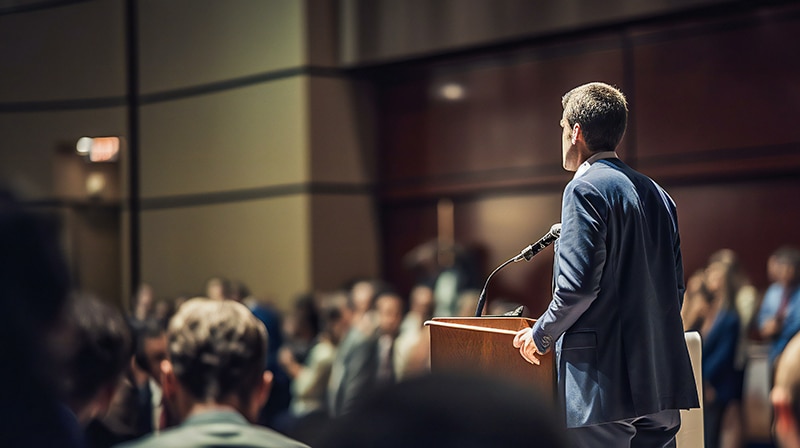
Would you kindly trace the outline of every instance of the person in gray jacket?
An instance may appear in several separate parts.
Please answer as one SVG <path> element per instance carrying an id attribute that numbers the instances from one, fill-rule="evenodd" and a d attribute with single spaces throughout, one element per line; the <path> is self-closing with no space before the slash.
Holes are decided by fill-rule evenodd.
<path id="1" fill-rule="evenodd" d="M 121 446 L 126 448 L 177 447 L 197 448 L 212 447 L 301 448 L 307 446 L 267 428 L 251 424 L 268 398 L 272 377 L 271 373 L 263 370 L 267 353 L 267 334 L 264 326 L 243 304 L 233 301 L 217 301 L 196 297 L 184 303 L 170 321 L 168 329 L 168 360 L 162 361 L 162 382 L 164 393 L 183 422 L 178 426 Z"/>

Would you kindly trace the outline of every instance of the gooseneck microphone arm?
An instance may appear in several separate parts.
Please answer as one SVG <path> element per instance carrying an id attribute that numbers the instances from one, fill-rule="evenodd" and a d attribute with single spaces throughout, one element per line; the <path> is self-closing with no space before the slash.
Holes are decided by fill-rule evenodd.
<path id="1" fill-rule="evenodd" d="M 524 249 L 516 256 L 508 260 L 499 266 L 488 276 L 484 286 L 480 294 L 478 303 L 474 317 L 481 317 L 487 298 L 487 290 L 489 282 L 495 273 L 496 273 L 509 264 L 524 260 L 529 261 L 542 250 L 559 238 L 562 224 L 558 223 L 552 226 L 548 233 L 543 236 L 540 240 Z"/>
<path id="2" fill-rule="evenodd" d="M 488 277 L 482 290 L 480 294 L 478 303 L 475 315 L 475 317 L 481 317 L 487 299 L 486 295 L 489 282 L 494 274 L 509 264 L 515 262 L 517 257 L 515 257 L 508 260 L 495 269 Z"/>

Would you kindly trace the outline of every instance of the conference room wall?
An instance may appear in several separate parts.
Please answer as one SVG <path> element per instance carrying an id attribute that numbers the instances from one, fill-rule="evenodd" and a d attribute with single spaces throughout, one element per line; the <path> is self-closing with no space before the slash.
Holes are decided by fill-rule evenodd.
<path id="1" fill-rule="evenodd" d="M 560 94 L 584 82 L 600 80 L 618 85 L 627 93 L 631 108 L 629 128 L 620 148 L 621 157 L 675 192 L 684 240 L 684 263 L 688 273 L 704 265 L 711 252 L 726 246 L 738 251 L 758 287 L 766 287 L 766 254 L 782 243 L 800 245 L 800 235 L 790 216 L 800 205 L 794 184 L 800 171 L 800 130 L 791 122 L 800 110 L 796 80 L 800 74 L 800 63 L 781 56 L 799 50 L 800 8 L 792 4 L 733 11 L 723 14 L 676 17 L 621 28 L 509 45 L 505 48 L 395 65 L 377 74 L 380 94 L 380 193 L 387 276 L 410 288 L 410 276 L 396 261 L 413 246 L 436 236 L 435 201 L 445 196 L 455 201 L 456 239 L 485 248 L 484 275 L 523 246 L 542 235 L 558 217 L 558 206 L 542 206 L 540 198 L 559 194 L 571 176 L 560 169 Z M 525 229 L 513 227 L 501 231 L 471 224 L 518 214 L 514 207 L 526 208 L 531 215 L 551 217 Z M 513 277 L 515 273 L 505 273 L 499 291 L 536 308 L 548 297 L 531 295 L 530 285 Z M 449 83 L 462 87 L 464 96 L 454 101 L 443 101 L 440 87 Z M 393 222 L 425 222 L 400 236 Z M 499 211 L 494 205 L 507 196 L 517 197 L 517 203 Z M 753 251 L 752 238 L 757 229 L 769 229 Z M 533 274 L 536 285 L 547 276 Z"/>
<path id="2" fill-rule="evenodd" d="M 283 0 L 272 2 L 174 2 L 145 1 L 140 4 L 141 80 L 140 187 L 142 202 L 141 264 L 143 281 L 151 282 L 160 295 L 175 296 L 202 277 L 213 275 L 240 276 L 257 294 L 270 295 L 284 307 L 300 292 L 337 286 L 356 275 L 377 274 L 377 262 L 368 268 L 364 263 L 378 259 L 374 221 L 366 220 L 364 224 L 339 223 L 333 209 L 341 208 L 359 219 L 374 215 L 370 186 L 372 173 L 363 143 L 363 121 L 357 118 L 351 81 L 337 72 L 325 68 L 333 59 L 329 42 L 336 18 L 331 2 Z M 218 225 L 218 236 L 208 227 L 191 237 L 162 239 L 158 228 L 176 229 L 194 219 L 207 220 L 214 214 L 242 216 L 258 223 Z M 164 269 L 176 275 L 159 275 L 161 263 L 179 261 L 162 253 L 197 254 L 186 268 L 169 266 Z M 196 237 L 205 238 L 218 252 L 235 251 L 223 256 L 225 266 L 212 256 L 213 250 L 198 251 Z M 297 243 L 295 250 L 285 251 L 272 246 L 282 241 Z M 252 264 L 258 262 L 262 268 L 257 278 Z M 248 238 L 255 242 L 251 246 L 238 243 Z M 297 271 L 294 275 L 285 275 L 285 268 Z M 268 219 L 272 213 L 288 215 Z"/>

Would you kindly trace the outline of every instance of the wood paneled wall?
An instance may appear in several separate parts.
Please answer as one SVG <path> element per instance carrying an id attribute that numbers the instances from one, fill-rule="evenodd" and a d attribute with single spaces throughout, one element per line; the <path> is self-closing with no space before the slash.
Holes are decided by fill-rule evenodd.
<path id="1" fill-rule="evenodd" d="M 401 263 L 402 256 L 414 246 L 436 236 L 436 200 L 446 197 L 454 200 L 456 240 L 479 251 L 484 275 L 546 232 L 552 223 L 559 221 L 561 191 L 571 176 L 560 168 L 560 97 L 570 88 L 596 79 L 617 85 L 628 95 L 631 112 L 629 128 L 619 150 L 621 158 L 667 187 L 678 204 L 686 273 L 702 267 L 712 252 L 725 246 L 738 252 L 757 287 L 767 286 L 765 267 L 768 254 L 782 244 L 800 245 L 800 127 L 795 124 L 800 112 L 800 59 L 791 56 L 800 52 L 800 6 L 790 4 L 738 10 L 724 13 L 689 15 L 515 44 L 500 48 L 391 66 L 370 73 L 379 85 L 379 205 L 381 209 L 385 276 L 406 290 L 414 279 Z M 527 304 L 539 313 L 549 300 L 552 251 L 548 250 L 528 265 L 512 265 L 494 280 L 489 299 L 501 295 Z M 448 100 L 443 93 L 446 85 L 452 99 Z"/>

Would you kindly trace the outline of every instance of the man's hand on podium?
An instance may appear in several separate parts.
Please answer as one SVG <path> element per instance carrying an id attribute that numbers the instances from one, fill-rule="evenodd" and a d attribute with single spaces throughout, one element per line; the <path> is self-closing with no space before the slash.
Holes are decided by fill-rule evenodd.
<path id="1" fill-rule="evenodd" d="M 539 352 L 537 347 L 533 340 L 533 335 L 532 328 L 526 328 L 517 332 L 513 341 L 513 346 L 519 349 L 521 356 L 528 362 L 535 365 L 539 365 L 540 361 L 537 355 L 543 355 L 543 353 Z"/>

